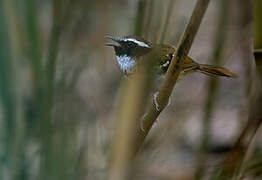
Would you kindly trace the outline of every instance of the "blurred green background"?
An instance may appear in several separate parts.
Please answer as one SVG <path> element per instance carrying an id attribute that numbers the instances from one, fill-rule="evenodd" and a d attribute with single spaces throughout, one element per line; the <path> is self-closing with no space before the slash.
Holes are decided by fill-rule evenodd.
<path id="1" fill-rule="evenodd" d="M 109 161 L 112 138 L 115 128 L 116 105 L 119 95 L 120 81 L 124 78 L 117 64 L 113 49 L 105 46 L 105 35 L 120 36 L 132 35 L 141 27 L 141 35 L 150 41 L 158 43 L 162 42 L 176 45 L 189 19 L 196 0 L 49 0 L 0 0 L 0 144 L 0 180 L 63 179 L 108 179 Z M 252 8 L 251 1 L 243 1 L 232 0 L 227 2 L 228 7 L 227 16 L 222 19 L 224 31 L 218 33 L 224 33 L 218 63 L 237 73 L 238 77 L 234 79 L 216 78 L 215 90 L 210 89 L 210 77 L 198 73 L 190 74 L 177 84 L 170 104 L 161 114 L 147 138 L 143 152 L 140 154 L 138 163 L 134 172 L 135 179 L 193 179 L 197 170 L 196 163 L 199 159 L 199 154 L 203 132 L 208 130 L 208 144 L 205 155 L 205 174 L 218 167 L 218 165 L 232 149 L 235 143 L 247 125 L 252 106 L 260 90 L 260 82 L 257 74 L 253 52 Z M 190 56 L 200 63 L 214 63 L 214 51 L 220 19 L 223 15 L 223 1 L 211 1 L 190 52 Z M 260 160 L 255 167 L 255 173 L 248 171 L 244 176 L 250 179 L 261 178 L 261 142 L 257 137 L 251 157 Z M 211 104 L 207 104 L 210 91 L 214 91 Z"/>

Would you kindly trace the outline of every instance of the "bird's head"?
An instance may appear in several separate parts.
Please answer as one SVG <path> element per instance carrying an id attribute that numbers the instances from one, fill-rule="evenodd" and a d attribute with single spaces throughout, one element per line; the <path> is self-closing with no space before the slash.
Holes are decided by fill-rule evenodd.
<path id="1" fill-rule="evenodd" d="M 110 36 L 106 36 L 106 39 L 107 38 L 114 41 L 116 43 L 107 43 L 106 45 L 114 47 L 115 53 L 117 57 L 117 59 L 121 69 L 126 73 L 127 72 L 132 72 L 137 63 L 137 60 L 140 59 L 141 60 L 146 59 L 149 57 L 146 55 L 150 55 L 157 68 L 158 73 L 162 74 L 166 72 L 173 57 L 174 53 L 175 50 L 173 46 L 169 45 L 161 44 L 154 44 L 149 42 L 142 38 L 134 36 L 130 36 L 122 37 L 118 38 Z"/>
<path id="2" fill-rule="evenodd" d="M 134 36 L 118 37 L 106 36 L 106 38 L 107 38 L 114 41 L 116 43 L 108 43 L 105 45 L 114 47 L 115 52 L 116 56 L 125 56 L 135 58 L 139 57 L 151 51 L 152 47 L 151 48 L 151 43 L 147 42 L 145 39 L 138 37 Z"/>

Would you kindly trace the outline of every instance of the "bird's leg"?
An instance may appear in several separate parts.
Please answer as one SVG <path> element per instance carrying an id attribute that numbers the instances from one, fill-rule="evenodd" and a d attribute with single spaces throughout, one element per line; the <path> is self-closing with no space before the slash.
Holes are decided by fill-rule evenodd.
<path id="1" fill-rule="evenodd" d="M 145 131 L 143 123 L 144 120 L 147 115 L 147 113 L 145 113 L 141 119 L 140 122 L 140 128 L 144 133 Z"/>
<path id="2" fill-rule="evenodd" d="M 158 97 L 159 92 L 155 92 L 157 93 L 154 93 L 153 97 L 153 101 L 156 109 L 158 111 L 160 111 L 160 107 L 157 99 Z"/>
<path id="3" fill-rule="evenodd" d="M 169 96 L 168 103 L 166 106 L 167 108 L 171 103 L 171 98 Z"/>
<path id="4" fill-rule="evenodd" d="M 160 106 L 157 100 L 159 92 L 156 92 L 154 95 L 153 100 L 155 107 L 157 111 L 160 111 Z M 168 102 L 166 106 L 167 107 L 171 104 L 171 100 L 169 97 Z"/>
<path id="5" fill-rule="evenodd" d="M 147 113 L 145 113 L 141 119 L 140 124 L 140 128 L 142 132 L 146 132 L 145 131 L 143 123 L 144 120 L 147 115 Z M 156 119 L 153 125 L 157 124 L 158 123 L 158 119 Z"/>

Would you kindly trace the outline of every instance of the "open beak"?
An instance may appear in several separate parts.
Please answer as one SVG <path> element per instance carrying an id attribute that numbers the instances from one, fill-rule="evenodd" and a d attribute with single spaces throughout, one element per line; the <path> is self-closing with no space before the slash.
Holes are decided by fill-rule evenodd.
<path id="1" fill-rule="evenodd" d="M 107 46 L 113 46 L 114 47 L 119 46 L 119 41 L 120 42 L 119 38 L 117 38 L 110 36 L 105 36 L 105 38 L 106 38 L 118 43 L 118 44 L 110 43 L 106 43 Z"/>

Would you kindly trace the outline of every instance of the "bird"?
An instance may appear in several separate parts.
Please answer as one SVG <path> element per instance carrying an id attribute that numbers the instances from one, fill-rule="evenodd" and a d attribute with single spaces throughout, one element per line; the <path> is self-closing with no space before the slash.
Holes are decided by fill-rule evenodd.
<path id="1" fill-rule="evenodd" d="M 128 36 L 120 37 L 106 36 L 104 37 L 111 40 L 115 43 L 106 43 L 107 46 L 112 46 L 114 49 L 117 61 L 120 68 L 125 75 L 129 76 L 137 71 L 136 69 L 140 62 L 142 62 L 146 60 L 150 54 L 154 53 L 154 58 L 155 60 L 154 65 L 156 70 L 156 74 L 160 75 L 164 75 L 167 71 L 170 64 L 173 59 L 176 48 L 175 46 L 168 44 L 160 44 L 152 43 L 148 41 L 141 37 L 135 36 Z M 205 64 L 201 64 L 192 59 L 191 57 L 187 56 L 181 65 L 182 67 L 181 76 L 191 73 L 196 72 L 204 73 L 203 74 L 212 76 L 235 77 L 238 75 L 223 67 Z"/>

